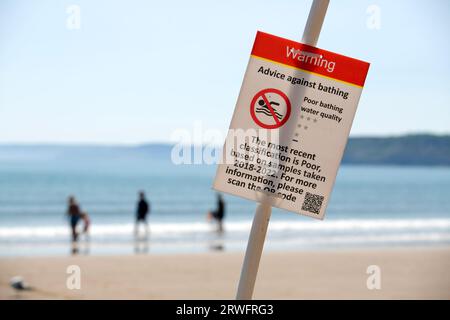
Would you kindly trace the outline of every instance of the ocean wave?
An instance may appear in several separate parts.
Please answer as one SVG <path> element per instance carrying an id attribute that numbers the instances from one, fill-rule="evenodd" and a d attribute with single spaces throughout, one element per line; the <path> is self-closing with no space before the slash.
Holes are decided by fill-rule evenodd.
<path id="1" fill-rule="evenodd" d="M 430 230 L 443 231 L 450 231 L 450 219 L 360 219 L 313 221 L 274 221 L 270 222 L 269 231 L 275 233 L 290 232 L 313 231 L 323 233 L 344 233 L 367 232 L 381 233 L 386 232 L 408 232 L 413 231 L 417 232 Z M 63 225 L 51 226 L 0 227 L 0 241 L 8 241 L 14 238 L 50 238 L 64 236 L 68 236 L 69 232 L 68 227 Z M 153 235 L 159 235 L 201 233 L 210 233 L 214 225 L 204 222 L 190 222 L 168 223 L 156 222 L 150 224 L 150 230 Z M 94 224 L 91 229 L 90 236 L 105 236 L 128 235 L 133 232 L 134 224 L 130 223 L 122 224 Z M 251 220 L 246 221 L 228 221 L 225 225 L 227 233 L 232 233 L 249 232 L 251 225 Z"/>

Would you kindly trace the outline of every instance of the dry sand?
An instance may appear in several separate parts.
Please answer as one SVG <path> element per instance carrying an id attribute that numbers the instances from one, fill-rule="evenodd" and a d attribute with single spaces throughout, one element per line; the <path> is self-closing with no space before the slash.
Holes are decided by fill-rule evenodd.
<path id="1" fill-rule="evenodd" d="M 22 258 L 0 259 L 0 299 L 112 299 L 234 299 L 244 253 L 218 253 L 165 255 L 119 256 L 89 256 L 38 258 Z M 262 258 L 254 295 L 256 299 L 377 299 L 410 299 L 423 298 L 450 299 L 450 248 L 418 249 L 396 249 L 356 251 L 282 252 L 265 252 Z M 66 268 L 70 265 L 79 265 L 81 269 L 81 290 L 69 290 L 66 286 L 67 275 Z M 369 265 L 378 265 L 381 269 L 381 290 L 368 290 L 366 284 L 367 277 L 366 270 Z M 9 285 L 9 279 L 15 275 L 22 275 L 36 290 L 17 293 Z"/>

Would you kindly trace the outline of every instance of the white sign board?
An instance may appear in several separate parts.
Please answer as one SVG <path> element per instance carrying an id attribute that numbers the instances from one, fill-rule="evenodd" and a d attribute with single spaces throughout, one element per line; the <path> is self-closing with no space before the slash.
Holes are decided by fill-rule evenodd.
<path id="1" fill-rule="evenodd" d="M 369 64 L 365 62 L 258 31 L 223 151 L 223 161 L 219 164 L 213 187 L 216 190 L 259 202 L 265 197 L 273 206 L 316 218 L 323 219 L 325 211 L 342 157 L 368 70 Z"/>

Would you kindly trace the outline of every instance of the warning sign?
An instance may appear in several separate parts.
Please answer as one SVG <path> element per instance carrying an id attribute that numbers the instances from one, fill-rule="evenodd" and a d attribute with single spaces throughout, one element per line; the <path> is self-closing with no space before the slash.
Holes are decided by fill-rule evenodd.
<path id="1" fill-rule="evenodd" d="M 223 151 L 223 161 L 218 167 L 213 189 L 256 201 L 268 200 L 274 206 L 316 218 L 322 219 L 326 209 L 369 67 L 368 63 L 331 52 L 258 31 Z"/>
<path id="2" fill-rule="evenodd" d="M 275 129 L 280 127 L 287 122 L 291 111 L 291 105 L 288 97 L 284 93 L 277 89 L 265 89 L 257 93 L 252 100 L 250 107 L 251 115 L 256 124 L 263 128 L 270 129 Z"/>

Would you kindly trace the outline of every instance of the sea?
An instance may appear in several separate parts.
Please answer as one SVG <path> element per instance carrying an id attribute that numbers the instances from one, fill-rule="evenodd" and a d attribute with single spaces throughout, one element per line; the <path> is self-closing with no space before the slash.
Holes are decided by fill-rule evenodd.
<path id="1" fill-rule="evenodd" d="M 117 147 L 14 147 L 2 146 L 0 150 L 0 257 L 70 255 L 72 251 L 66 208 L 68 196 L 73 195 L 91 218 L 91 227 L 88 235 L 81 235 L 78 254 L 99 255 L 196 253 L 214 251 L 245 251 L 256 203 L 237 197 L 224 194 L 226 213 L 223 233 L 217 233 L 215 224 L 207 220 L 207 212 L 216 207 L 216 192 L 211 188 L 216 168 L 213 164 L 174 165 L 165 146 L 133 149 Z M 333 250 L 355 248 L 414 247 L 446 246 L 450 244 L 450 167 L 436 167 L 341 165 L 324 221 L 317 220 L 295 213 L 273 208 L 265 246 L 266 251 Z M 137 197 L 140 190 L 144 190 L 151 205 L 148 237 L 135 237 L 133 232 Z"/>

